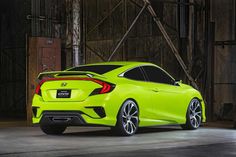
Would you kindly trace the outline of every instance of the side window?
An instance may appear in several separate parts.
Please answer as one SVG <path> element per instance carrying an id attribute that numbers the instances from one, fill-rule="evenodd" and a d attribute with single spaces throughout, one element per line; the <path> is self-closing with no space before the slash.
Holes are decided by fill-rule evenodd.
<path id="1" fill-rule="evenodd" d="M 143 68 L 149 80 L 149 81 L 153 82 L 162 83 L 169 84 L 173 85 L 174 84 L 174 80 L 162 70 L 157 67 L 151 66 L 143 66 Z"/>
<path id="2" fill-rule="evenodd" d="M 126 72 L 125 71 L 124 77 L 127 78 L 135 80 L 144 81 L 145 81 L 144 75 L 143 74 L 140 68 L 138 67 L 133 69 L 132 69 Z"/>

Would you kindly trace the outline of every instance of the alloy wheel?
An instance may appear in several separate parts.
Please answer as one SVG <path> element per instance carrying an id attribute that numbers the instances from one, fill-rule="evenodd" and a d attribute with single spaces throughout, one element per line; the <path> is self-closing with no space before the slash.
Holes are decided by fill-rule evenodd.
<path id="1" fill-rule="evenodd" d="M 191 124 L 194 128 L 198 128 L 200 126 L 202 117 L 201 118 L 202 113 L 201 106 L 200 102 L 196 99 L 193 99 L 190 104 L 189 110 L 190 122 Z"/>
<path id="2" fill-rule="evenodd" d="M 138 125 L 138 110 L 137 106 L 134 101 L 129 100 L 125 102 L 122 114 L 122 121 L 123 127 L 127 134 L 131 134 L 130 135 L 136 132 Z"/>

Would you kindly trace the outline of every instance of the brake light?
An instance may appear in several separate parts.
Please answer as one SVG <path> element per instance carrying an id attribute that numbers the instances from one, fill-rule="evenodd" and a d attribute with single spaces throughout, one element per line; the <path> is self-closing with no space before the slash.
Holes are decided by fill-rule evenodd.
<path id="1" fill-rule="evenodd" d="M 115 87 L 115 86 L 116 85 L 112 84 L 98 80 L 96 80 L 94 79 L 93 81 L 101 85 L 102 87 L 103 88 L 98 88 L 93 91 L 90 95 L 91 97 L 91 95 L 102 94 L 108 93 L 112 91 Z"/>
<path id="2" fill-rule="evenodd" d="M 93 91 L 90 95 L 103 94 L 111 92 L 115 87 L 115 85 L 113 84 L 108 83 L 103 81 L 92 78 L 49 78 L 42 80 L 37 86 L 35 90 L 35 94 L 42 96 L 41 90 L 41 86 L 47 81 L 51 81 L 64 80 L 81 80 L 92 81 L 102 86 L 102 88 L 98 88 Z"/>
<path id="3" fill-rule="evenodd" d="M 111 91 L 111 85 L 107 84 L 108 83 L 103 83 L 103 87 L 101 91 L 100 90 L 100 94 L 102 94 L 107 93 Z"/>
<path id="4" fill-rule="evenodd" d="M 35 90 L 35 94 L 36 94 L 41 96 L 41 88 L 42 84 L 47 80 L 42 80 L 37 86 Z"/>

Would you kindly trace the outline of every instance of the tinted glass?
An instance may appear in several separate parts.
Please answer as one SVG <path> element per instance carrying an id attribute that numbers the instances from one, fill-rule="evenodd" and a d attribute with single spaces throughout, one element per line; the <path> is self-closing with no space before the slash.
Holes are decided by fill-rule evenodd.
<path id="1" fill-rule="evenodd" d="M 174 80 L 162 70 L 156 67 L 152 66 L 144 66 L 143 68 L 148 77 L 149 81 L 154 82 L 160 83 L 171 84 L 173 85 L 174 84 Z"/>
<path id="2" fill-rule="evenodd" d="M 120 65 L 90 65 L 92 66 L 87 66 L 75 67 L 67 71 L 88 71 L 93 72 L 99 74 L 104 74 L 120 67 L 122 66 Z"/>
<path id="3" fill-rule="evenodd" d="M 124 74 L 124 77 L 135 80 L 145 81 L 145 79 L 141 70 L 138 66 L 137 68 L 132 69 L 128 71 Z"/>

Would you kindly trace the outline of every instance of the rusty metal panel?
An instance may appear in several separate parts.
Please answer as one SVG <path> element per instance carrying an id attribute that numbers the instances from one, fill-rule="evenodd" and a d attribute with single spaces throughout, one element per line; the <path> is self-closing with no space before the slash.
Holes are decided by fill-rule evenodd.
<path id="1" fill-rule="evenodd" d="M 47 71 L 61 70 L 61 40 L 59 39 L 46 38 L 40 37 L 31 37 L 29 40 L 28 61 L 28 79 L 27 83 L 28 85 L 28 89 L 27 114 L 27 118 L 28 124 L 31 124 L 31 116 L 32 118 L 31 105 L 33 96 L 35 88 L 37 84 L 36 80 L 37 76 L 40 72 Z"/>

